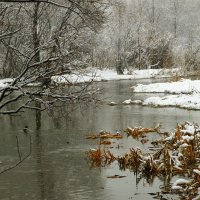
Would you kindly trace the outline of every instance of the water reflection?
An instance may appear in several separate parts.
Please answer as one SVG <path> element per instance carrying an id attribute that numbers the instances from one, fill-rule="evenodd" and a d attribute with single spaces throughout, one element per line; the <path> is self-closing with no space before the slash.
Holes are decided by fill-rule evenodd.
<path id="1" fill-rule="evenodd" d="M 31 157 L 18 167 L 11 171 L 0 176 L 0 195 L 1 199 L 19 199 L 42 200 L 46 199 L 51 200 L 57 199 L 61 200 L 94 199 L 118 200 L 125 199 L 150 199 L 149 192 L 155 192 L 159 191 L 159 184 L 168 185 L 171 177 L 155 177 L 153 183 L 136 176 L 131 171 L 119 171 L 118 166 L 113 165 L 104 169 L 90 169 L 86 160 L 85 152 L 91 147 L 96 147 L 96 141 L 90 141 L 85 139 L 85 135 L 92 132 L 97 132 L 103 129 L 112 132 L 117 130 L 121 131 L 128 126 L 141 126 L 150 127 L 154 126 L 159 122 L 163 123 L 163 128 L 172 130 L 177 122 L 190 121 L 194 121 L 198 123 L 200 120 L 199 112 L 183 110 L 172 108 L 164 108 L 160 109 L 137 106 L 126 106 L 119 104 L 113 107 L 104 104 L 99 108 L 91 106 L 81 105 L 67 117 L 61 117 L 72 108 L 63 107 L 60 111 L 55 110 L 48 113 L 42 113 L 34 111 L 29 111 L 19 116 L 0 116 L 1 137 L 0 144 L 0 159 L 3 163 L 0 166 L 14 163 L 18 160 L 17 153 L 15 135 L 20 135 L 20 147 L 24 155 L 28 150 L 28 146 L 27 137 L 21 133 L 26 124 L 31 130 L 33 140 Z M 146 98 L 147 94 L 133 94 L 130 87 L 135 84 L 153 80 L 142 80 L 140 81 L 118 81 L 99 83 L 105 90 L 104 96 L 107 101 L 115 101 L 119 103 L 130 98 L 135 99 Z M 124 154 L 130 147 L 137 146 L 144 148 L 142 144 L 129 138 L 125 138 L 118 143 L 123 143 L 124 148 L 112 150 L 115 155 Z M 118 180 L 108 180 L 106 177 L 114 174 L 127 175 L 126 178 Z"/>

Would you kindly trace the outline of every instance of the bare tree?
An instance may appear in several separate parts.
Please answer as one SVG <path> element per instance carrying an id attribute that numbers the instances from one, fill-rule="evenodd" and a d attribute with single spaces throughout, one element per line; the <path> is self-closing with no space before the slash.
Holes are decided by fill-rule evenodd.
<path id="1" fill-rule="evenodd" d="M 0 114 L 10 114 L 22 111 L 27 108 L 30 109 L 43 110 L 51 107 L 57 103 L 65 102 L 86 101 L 94 100 L 96 91 L 88 83 L 69 87 L 65 85 L 61 87 L 52 84 L 52 76 L 72 73 L 80 69 L 80 65 L 76 64 L 82 62 L 87 52 L 87 45 L 83 43 L 85 39 L 98 31 L 105 19 L 104 12 L 108 5 L 104 0 L 100 1 L 85 1 L 71 0 L 65 1 L 61 0 L 57 2 L 45 0 L 26 1 L 24 0 L 12 1 L 1 1 L 1 7 L 0 16 L 9 16 L 9 24 L 0 28 L 0 48 L 7 48 L 7 56 L 3 55 L 6 61 L 10 55 L 10 60 L 18 61 L 18 70 L 14 73 L 15 77 L 6 87 L 0 88 Z M 8 15 L 10 13 L 15 14 L 13 17 L 20 16 L 18 26 L 14 27 L 15 18 Z M 29 85 L 39 81 L 41 86 L 30 89 Z M 20 102 L 20 106 L 9 109 L 8 105 L 15 105 L 16 102 Z M 11 53 L 13 54 L 8 53 L 8 48 Z M 11 54 L 16 55 L 14 58 Z"/>
<path id="2" fill-rule="evenodd" d="M 177 33 L 178 21 L 178 7 L 179 1 L 178 0 L 174 0 L 173 4 L 174 2 L 174 24 L 173 22 L 174 28 L 174 37 L 176 38 L 177 37 Z"/>
<path id="3" fill-rule="evenodd" d="M 122 15 L 124 11 L 124 7 L 122 3 L 118 3 L 117 7 L 116 5 L 117 9 L 117 13 L 118 17 L 117 15 L 118 21 L 118 34 L 117 49 L 117 73 L 119 74 L 123 74 L 124 69 L 122 59 L 122 37 L 121 39 L 122 32 L 121 34 L 122 30 L 122 25 L 123 21 L 122 20 Z"/>

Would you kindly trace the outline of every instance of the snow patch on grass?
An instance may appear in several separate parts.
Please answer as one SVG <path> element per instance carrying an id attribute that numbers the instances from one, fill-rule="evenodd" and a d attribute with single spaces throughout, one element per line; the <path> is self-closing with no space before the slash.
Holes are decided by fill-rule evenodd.
<path id="1" fill-rule="evenodd" d="M 0 82 L 0 88 L 3 88 L 7 86 L 12 82 L 13 82 L 13 79 L 11 78 L 4 78 L 6 79 L 1 79 Z"/>
<path id="2" fill-rule="evenodd" d="M 170 95 L 162 97 L 150 97 L 143 101 L 143 105 L 147 105 L 159 107 L 171 106 L 183 108 L 189 109 L 200 110 L 200 94 L 182 95 L 183 94 L 179 95 Z"/>
<path id="3" fill-rule="evenodd" d="M 110 69 L 101 69 L 103 70 L 90 68 L 81 73 L 81 75 L 77 73 L 73 74 L 69 74 L 65 75 L 51 77 L 53 81 L 59 83 L 79 83 L 95 81 L 102 81 L 121 80 L 126 80 L 139 79 L 156 78 L 160 78 L 176 76 L 176 75 L 180 70 L 179 68 L 169 69 L 156 69 L 138 70 L 134 70 L 131 75 L 127 70 L 123 75 L 121 75 L 117 74 L 116 70 Z"/>
<path id="4" fill-rule="evenodd" d="M 52 82 L 60 84 L 68 84 L 85 83 L 95 81 L 101 81 L 122 80 L 142 79 L 155 78 L 160 78 L 177 76 L 177 74 L 180 74 L 180 68 L 166 69 L 153 69 L 139 70 L 135 70 L 131 73 L 127 71 L 125 71 L 123 75 L 118 75 L 115 69 L 101 69 L 103 70 L 92 68 L 87 68 L 87 69 L 80 71 L 76 71 L 71 74 L 60 75 L 58 76 L 51 76 Z M 9 85 L 9 83 L 13 81 L 13 79 L 9 78 L 11 79 L 1 79 L 0 82 L 0 88 L 3 88 Z M 35 86 L 34 83 L 30 83 L 29 86 Z"/>
<path id="5" fill-rule="evenodd" d="M 134 91 L 134 92 L 163 93 L 169 93 L 172 95 L 161 96 L 163 97 L 157 96 L 153 96 L 146 99 L 142 102 L 142 105 L 147 106 L 164 107 L 168 106 L 169 107 L 176 107 L 195 110 L 200 110 L 200 80 L 195 80 L 183 79 L 177 82 L 159 83 L 157 83 L 145 85 L 140 84 L 136 86 L 133 87 Z"/>
<path id="6" fill-rule="evenodd" d="M 132 87 L 134 91 L 134 92 L 151 93 L 162 93 L 179 94 L 185 94 L 200 93 L 200 80 L 199 80 L 181 79 L 181 80 L 177 82 L 163 83 L 155 83 L 146 85 L 140 84 L 137 85 Z"/>

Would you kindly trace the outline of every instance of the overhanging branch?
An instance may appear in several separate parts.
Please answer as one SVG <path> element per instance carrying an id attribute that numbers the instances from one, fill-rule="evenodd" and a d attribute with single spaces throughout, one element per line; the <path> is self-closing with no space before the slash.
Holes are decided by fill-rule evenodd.
<path id="1" fill-rule="evenodd" d="M 45 0 L 0 0 L 0 4 L 2 1 L 2 3 L 6 2 L 4 3 L 47 3 L 58 7 L 67 8 L 67 9 L 70 7 L 60 4 L 59 4 L 53 1 Z"/>

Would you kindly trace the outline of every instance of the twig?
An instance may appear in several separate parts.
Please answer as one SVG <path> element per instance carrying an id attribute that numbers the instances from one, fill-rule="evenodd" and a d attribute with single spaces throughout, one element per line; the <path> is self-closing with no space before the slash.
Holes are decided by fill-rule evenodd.
<path id="1" fill-rule="evenodd" d="M 31 135 L 29 135 L 30 146 L 29 153 L 17 163 L 15 165 L 8 167 L 10 168 L 4 169 L 4 170 L 0 172 L 0 175 L 15 168 L 28 158 L 31 154 L 32 150 L 32 146 L 31 148 L 32 144 L 32 142 Z"/>
<path id="2" fill-rule="evenodd" d="M 21 161 L 21 155 L 20 151 L 19 144 L 18 136 L 16 134 L 17 147 L 18 151 L 19 161 Z"/>

